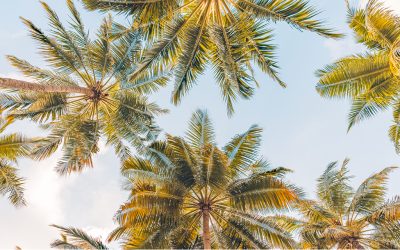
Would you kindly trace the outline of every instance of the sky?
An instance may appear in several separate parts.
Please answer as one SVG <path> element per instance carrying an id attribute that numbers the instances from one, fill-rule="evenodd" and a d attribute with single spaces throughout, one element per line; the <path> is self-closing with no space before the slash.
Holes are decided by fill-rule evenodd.
<path id="1" fill-rule="evenodd" d="M 400 166 L 400 159 L 387 135 L 391 120 L 390 111 L 381 114 L 356 126 L 347 134 L 347 116 L 350 101 L 322 99 L 315 91 L 316 78 L 314 74 L 316 70 L 340 57 L 362 51 L 363 47 L 354 43 L 352 35 L 345 23 L 346 17 L 344 1 L 338 0 L 315 0 L 311 3 L 323 12 L 318 16 L 327 21 L 329 25 L 347 34 L 346 38 L 339 40 L 330 40 L 309 32 L 302 32 L 282 23 L 272 24 L 275 36 L 274 42 L 278 45 L 277 58 L 279 62 L 281 76 L 288 84 L 288 88 L 283 89 L 256 69 L 256 75 L 261 85 L 252 99 L 248 101 L 240 100 L 236 105 L 236 112 L 233 117 L 229 118 L 210 70 L 205 73 L 179 106 L 175 106 L 170 103 L 172 84 L 150 97 L 161 106 L 170 110 L 169 114 L 160 117 L 156 120 L 165 133 L 183 135 L 191 115 L 197 108 L 206 109 L 213 121 L 219 145 L 223 146 L 234 135 L 245 131 L 254 123 L 264 128 L 261 155 L 274 166 L 282 166 L 290 168 L 294 171 L 287 178 L 305 190 L 310 198 L 314 197 L 316 180 L 330 162 L 343 160 L 347 157 L 351 159 L 349 166 L 351 174 L 355 176 L 352 183 L 356 187 L 368 176 L 388 166 Z M 6 198 L 0 196 L 0 249 L 12 249 L 16 246 L 26 249 L 48 249 L 50 242 L 58 237 L 58 231 L 48 225 L 53 224 L 83 228 L 94 236 L 103 238 L 115 227 L 112 218 L 119 206 L 127 197 L 127 193 L 122 190 L 122 179 L 119 173 L 119 162 L 112 149 L 102 143 L 100 152 L 94 159 L 94 168 L 65 177 L 58 176 L 54 170 L 59 153 L 46 160 L 39 162 L 24 160 L 19 161 L 20 174 L 26 179 L 26 198 L 29 206 L 16 209 L 10 205 Z M 19 20 L 19 16 L 26 17 L 45 30 L 48 28 L 45 16 L 37 0 L 15 0 L 2 3 L 0 19 L 0 77 L 22 78 L 20 74 L 6 62 L 5 55 L 14 55 L 29 60 L 33 65 L 46 66 L 35 48 L 36 44 L 28 36 L 26 30 Z M 18 131 L 29 136 L 37 136 L 43 133 L 34 124 L 27 122 L 18 122 L 6 132 Z M 94 32 L 102 15 L 82 10 L 83 18 L 88 27 Z M 389 187 L 389 196 L 395 195 L 400 189 L 400 168 L 390 176 Z M 66 20 L 67 10 L 64 0 L 47 0 L 46 2 L 57 11 L 60 16 Z M 385 0 L 386 4 L 400 13 L 400 0 Z M 363 4 L 354 0 L 354 4 Z"/>

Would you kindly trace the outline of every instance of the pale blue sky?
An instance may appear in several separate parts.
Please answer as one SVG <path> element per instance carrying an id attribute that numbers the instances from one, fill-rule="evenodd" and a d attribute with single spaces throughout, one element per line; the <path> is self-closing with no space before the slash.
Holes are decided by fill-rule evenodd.
<path id="1" fill-rule="evenodd" d="M 357 126 L 347 134 L 347 114 L 350 104 L 345 100 L 323 100 L 315 91 L 315 70 L 341 56 L 360 51 L 362 47 L 355 45 L 345 23 L 345 9 L 343 0 L 315 0 L 311 2 L 323 11 L 320 17 L 326 19 L 330 25 L 348 34 L 347 38 L 339 41 L 329 40 L 308 32 L 300 32 L 284 24 L 271 24 L 275 29 L 275 43 L 279 46 L 278 53 L 281 76 L 289 85 L 287 89 L 282 89 L 265 75 L 257 71 L 258 80 L 261 84 L 254 97 L 249 101 L 242 100 L 237 103 L 235 116 L 229 119 L 210 71 L 200 78 L 197 85 L 177 108 L 169 103 L 172 84 L 152 97 L 159 105 L 170 109 L 170 113 L 159 118 L 158 122 L 165 132 L 178 135 L 183 135 L 192 112 L 199 108 L 207 109 L 214 123 L 219 144 L 224 145 L 232 136 L 245 130 L 252 124 L 257 124 L 264 128 L 261 154 L 275 166 L 284 166 L 295 170 L 288 177 L 291 181 L 305 189 L 312 198 L 317 178 L 331 161 L 342 160 L 346 157 L 352 158 L 349 167 L 354 179 L 355 186 L 371 174 L 387 166 L 400 165 L 400 160 L 387 136 L 387 131 L 391 120 L 390 113 L 382 114 Z M 53 170 L 59 154 L 43 162 L 24 160 L 20 161 L 21 174 L 26 178 L 27 198 L 29 205 L 25 208 L 15 209 L 9 205 L 6 199 L 0 197 L 0 249 L 10 249 L 17 245 L 25 249 L 48 249 L 50 241 L 58 236 L 57 231 L 47 226 L 52 223 L 85 228 L 95 236 L 104 235 L 113 228 L 112 216 L 126 196 L 121 190 L 121 178 L 119 174 L 119 163 L 110 148 L 102 147 L 101 153 L 95 158 L 95 168 L 78 175 L 58 177 Z M 2 3 L 0 19 L 0 75 L 17 78 L 18 74 L 3 57 L 9 53 L 26 59 L 37 65 L 44 65 L 35 48 L 35 44 L 28 36 L 18 17 L 22 16 L 32 20 L 46 31 L 47 27 L 45 16 L 37 0 L 15 0 Z M 38 131 L 32 123 L 20 122 L 11 131 L 20 131 L 28 135 L 37 135 Z M 400 169 L 390 176 L 389 190 L 391 195 L 399 193 Z M 83 11 L 84 20 L 90 28 L 97 27 L 100 14 Z M 57 10 L 60 16 L 66 17 L 66 6 L 64 0 L 48 0 L 47 3 Z M 399 0 L 387 0 L 395 5 L 400 10 Z"/>

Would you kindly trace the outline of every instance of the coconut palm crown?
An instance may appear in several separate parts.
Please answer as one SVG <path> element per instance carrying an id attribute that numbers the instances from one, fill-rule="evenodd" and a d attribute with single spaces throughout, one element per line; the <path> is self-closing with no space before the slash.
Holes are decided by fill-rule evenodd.
<path id="1" fill-rule="evenodd" d="M 300 228 L 300 237 L 304 248 L 310 248 L 327 249 L 335 247 L 339 249 L 362 249 L 366 248 L 381 249 L 398 249 L 400 246 L 400 197 L 395 197 L 385 201 L 386 185 L 389 173 L 395 168 L 392 167 L 386 168 L 364 180 L 356 191 L 350 186 L 351 180 L 347 167 L 348 160 L 345 160 L 342 165 L 338 169 L 338 162 L 332 162 L 318 180 L 317 191 L 317 195 L 318 199 L 314 201 L 305 201 L 300 203 L 299 208 L 300 213 L 304 216 L 304 221 L 299 222 Z"/>
<path id="2" fill-rule="evenodd" d="M 331 98 L 351 98 L 352 104 L 349 116 L 349 129 L 358 122 L 375 115 L 382 111 L 389 109 L 393 109 L 393 123 L 389 130 L 389 137 L 393 142 L 398 153 L 400 153 L 400 98 L 399 100 L 400 89 L 400 17 L 385 7 L 379 2 L 375 0 L 370 0 L 365 9 L 353 9 L 349 6 L 348 17 L 348 22 L 350 27 L 353 31 L 358 42 L 362 44 L 367 48 L 367 52 L 345 57 L 317 72 L 318 77 L 320 78 L 317 89 L 321 96 Z"/>
<path id="3" fill-rule="evenodd" d="M 159 67 L 159 65 L 175 65 L 175 85 L 172 96 L 172 102 L 178 104 L 182 98 L 193 86 L 198 78 L 205 70 L 208 65 L 212 65 L 217 83 L 220 87 L 223 98 L 227 105 L 228 114 L 232 114 L 234 110 L 234 103 L 239 97 L 248 99 L 253 95 L 254 89 L 258 84 L 254 76 L 253 63 L 257 64 L 261 70 L 282 86 L 286 86 L 277 73 L 277 65 L 274 54 L 275 46 L 271 44 L 272 32 L 266 25 L 272 22 L 283 21 L 298 29 L 311 31 L 327 37 L 337 38 L 341 36 L 325 26 L 323 22 L 314 19 L 318 12 L 305 1 L 301 0 L 155 0 L 83 0 L 89 10 L 99 9 L 104 11 L 113 10 L 132 15 L 137 22 L 133 22 L 132 27 L 146 27 L 149 39 L 155 41 L 144 54 L 144 59 L 138 68 L 129 77 L 136 77 L 149 67 Z"/>
<path id="4" fill-rule="evenodd" d="M 42 128 L 50 130 L 49 135 L 34 149 L 33 156 L 38 160 L 49 156 L 62 146 L 63 156 L 57 165 L 57 171 L 62 174 L 79 171 L 88 166 L 92 166 L 92 155 L 98 151 L 99 140 L 103 136 L 108 144 L 113 145 L 118 155 L 122 158 L 128 157 L 130 153 L 129 144 L 141 150 L 146 141 L 155 139 L 159 130 L 154 124 L 154 116 L 165 111 L 146 99 L 145 95 L 165 84 L 167 75 L 162 69 L 153 69 L 135 78 L 128 77 L 141 59 L 143 40 L 139 29 L 123 36 L 117 41 L 113 41 L 113 34 L 122 27 L 112 21 L 111 17 L 105 17 L 93 41 L 85 29 L 80 16 L 72 0 L 67 0 L 71 18 L 68 30 L 62 23 L 57 15 L 46 3 L 42 2 L 50 23 L 50 35 L 47 35 L 27 19 L 21 18 L 29 29 L 31 37 L 39 43 L 39 50 L 51 69 L 43 69 L 32 65 L 27 61 L 11 56 L 7 56 L 11 63 L 34 82 L 0 78 L 0 87 L 14 90 L 0 95 L 0 106 L 8 111 L 8 116 L 20 119 L 29 119 L 40 124 Z"/>
<path id="5" fill-rule="evenodd" d="M 109 240 L 121 239 L 125 248 L 206 248 L 259 248 L 294 247 L 295 243 L 289 232 L 276 223 L 279 216 L 269 216 L 270 212 L 286 211 L 301 195 L 301 190 L 285 182 L 283 176 L 290 170 L 283 168 L 272 168 L 263 160 L 258 157 L 262 130 L 256 126 L 252 126 L 245 132 L 236 136 L 222 149 L 218 148 L 215 142 L 213 127 L 206 111 L 198 111 L 193 114 L 185 138 L 167 135 L 165 140 L 155 142 L 149 146 L 144 158 L 136 157 L 130 158 L 123 162 L 122 171 L 127 181 L 126 187 L 131 192 L 128 201 L 122 205 L 116 216 L 119 227 L 111 233 Z"/>

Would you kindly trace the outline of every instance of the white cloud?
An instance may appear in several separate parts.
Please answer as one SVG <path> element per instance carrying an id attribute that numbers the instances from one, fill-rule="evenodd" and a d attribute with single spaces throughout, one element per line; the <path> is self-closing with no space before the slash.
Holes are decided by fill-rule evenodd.
<path id="1" fill-rule="evenodd" d="M 20 175 L 26 179 L 25 186 L 25 196 L 28 203 L 27 207 L 16 209 L 9 204 L 6 199 L 0 197 L 0 211 L 8 216 L 2 218 L 0 223 L 8 227 L 0 227 L 0 249 L 12 249 L 17 245 L 24 249 L 47 249 L 51 241 L 59 237 L 59 231 L 48 226 L 52 224 L 56 224 L 69 227 L 69 226 L 81 228 L 96 237 L 101 237 L 104 241 L 108 234 L 115 226 L 112 220 L 113 215 L 126 197 L 125 192 L 121 191 L 120 184 L 119 161 L 111 157 L 113 151 L 107 146 L 104 140 L 100 140 L 99 146 L 100 150 L 94 159 L 95 168 L 86 170 L 79 174 L 72 174 L 66 177 L 61 177 L 53 170 L 62 153 L 58 152 L 48 159 L 38 162 L 23 159 L 19 163 Z M 43 133 L 35 124 L 25 121 L 13 123 L 6 133 L 19 132 L 29 136 L 37 136 Z M 30 81 L 30 79 L 12 71 L 8 73 L 0 73 L 0 77 L 11 78 Z"/>
<path id="2" fill-rule="evenodd" d="M 87 226 L 89 227 L 84 227 L 83 229 L 85 232 L 93 237 L 101 239 L 102 241 L 106 241 L 107 237 L 111 230 L 115 229 L 113 228 L 97 227 L 91 226 Z"/>
<path id="3" fill-rule="evenodd" d="M 1 223 L 7 225 L 7 228 L 0 228 L 0 249 L 10 249 L 17 245 L 25 249 L 41 248 L 49 246 L 50 240 L 56 238 L 56 233 L 51 230 L 48 225 L 58 222 L 64 221 L 63 201 L 61 195 L 66 184 L 66 178 L 62 179 L 55 173 L 54 168 L 58 154 L 53 157 L 41 162 L 36 162 L 29 160 L 21 160 L 19 163 L 20 175 L 26 179 L 25 184 L 25 197 L 28 203 L 26 207 L 16 209 L 8 204 L 5 200 L 0 199 L 0 210 L 9 216 L 3 217 Z M 34 235 L 41 235 L 40 239 Z"/>
<path id="4" fill-rule="evenodd" d="M 24 81 L 28 81 L 31 79 L 29 78 L 24 76 L 18 73 L 14 73 L 13 72 L 9 73 L 0 73 L 0 77 L 5 78 L 10 78 Z"/>
<path id="5" fill-rule="evenodd" d="M 381 0 L 381 2 L 382 2 L 389 8 L 393 9 L 395 12 L 400 14 L 400 0 Z M 363 5 L 364 5 L 369 1 L 367 0 L 362 0 L 361 3 Z"/>
<path id="6" fill-rule="evenodd" d="M 385 0 L 385 2 L 387 5 L 388 6 L 392 8 L 398 13 L 400 13 L 400 0 Z"/>
<path id="7" fill-rule="evenodd" d="M 109 146 L 107 144 L 105 139 L 101 138 L 99 141 L 99 153 L 98 151 L 97 155 L 104 155 L 108 153 L 110 153 Z"/>
<path id="8" fill-rule="evenodd" d="M 355 42 L 351 34 L 349 34 L 345 39 L 337 40 L 327 40 L 323 43 L 329 50 L 331 59 L 336 60 L 342 57 L 346 56 L 363 51 L 364 47 L 362 45 L 355 43 Z M 387 7 L 395 11 L 395 12 L 400 14 L 400 0 L 381 0 Z M 359 2 L 361 6 L 365 6 L 365 4 L 369 1 L 367 0 L 363 0 L 359 1 L 356 2 Z M 353 0 L 352 5 L 356 4 Z"/>
<path id="9" fill-rule="evenodd" d="M 339 40 L 328 40 L 324 41 L 324 46 L 326 46 L 330 52 L 330 56 L 332 60 L 336 60 L 342 57 L 350 55 L 356 53 L 360 52 L 363 50 L 363 46 L 354 42 L 352 37 L 350 36 L 345 39 Z"/>
<path id="10" fill-rule="evenodd" d="M 60 152 L 41 162 L 36 162 L 29 160 L 21 160 L 19 163 L 20 175 L 26 178 L 26 198 L 29 206 L 18 209 L 13 208 L 6 199 L 0 197 L 0 211 L 8 216 L 2 217 L 0 224 L 7 225 L 7 227 L 0 227 L 0 249 L 13 249 L 16 244 L 23 249 L 47 249 L 51 241 L 59 237 L 59 231 L 48 226 L 51 224 L 57 224 L 63 226 L 81 228 L 94 237 L 99 237 L 104 241 L 115 226 L 112 219 L 119 206 L 126 198 L 126 193 L 121 190 L 119 167 L 118 160 L 108 154 L 97 155 L 94 160 L 95 167 L 78 174 L 72 174 L 66 177 L 59 176 L 54 170 L 56 163 L 60 157 Z M 108 245 L 117 247 L 116 243 Z"/>
<path id="11" fill-rule="evenodd" d="M 99 227 L 90 226 L 82 228 L 87 234 L 95 238 L 99 239 L 104 243 L 107 245 L 115 245 L 116 247 L 116 243 L 115 242 L 109 243 L 108 244 L 107 239 L 111 231 L 115 229 L 115 227 Z"/>
<path id="12" fill-rule="evenodd" d="M 38 216 L 51 223 L 59 221 L 63 221 L 64 217 L 62 209 L 63 207 L 63 202 L 61 198 L 61 194 L 67 182 L 66 178 L 61 178 L 54 170 L 54 166 L 56 166 L 57 160 L 61 154 L 57 154 L 52 157 L 42 162 L 30 162 L 33 166 L 28 166 L 29 170 L 28 169 L 26 188 L 26 198 L 30 207 L 36 210 Z M 72 181 L 77 176 L 72 176 L 68 182 Z"/>
<path id="13" fill-rule="evenodd" d="M 10 249 L 17 245 L 25 249 L 49 246 L 49 239 L 54 238 L 54 234 L 48 225 L 59 222 L 63 222 L 65 211 L 63 211 L 64 203 L 61 195 L 67 183 L 73 181 L 75 177 L 73 176 L 68 180 L 65 178 L 60 178 L 54 170 L 57 160 L 61 154 L 57 152 L 54 156 L 41 162 L 37 162 L 30 160 L 20 160 L 18 165 L 20 176 L 25 177 L 25 195 L 28 205 L 20 209 L 16 209 L 8 204 L 4 199 L 0 199 L 0 210 L 12 216 L 3 217 L 1 224 L 6 223 L 7 228 L 0 228 L 0 249 Z M 30 136 L 39 136 L 38 132 L 43 133 L 34 124 L 27 122 L 17 122 L 7 129 L 6 133 L 18 132 Z M 12 72 L 7 73 L 0 73 L 0 77 L 29 81 L 30 79 L 18 73 Z M 33 232 L 42 235 L 47 235 L 41 239 L 34 236 Z M 6 235 L 8 237 L 1 238 Z"/>
<path id="14" fill-rule="evenodd" d="M 27 32 L 24 30 L 19 30 L 21 31 L 17 31 L 13 33 L 8 33 L 4 31 L 2 33 L 0 30 L 0 37 L 4 39 L 4 38 L 11 39 L 19 39 L 27 35 Z"/>

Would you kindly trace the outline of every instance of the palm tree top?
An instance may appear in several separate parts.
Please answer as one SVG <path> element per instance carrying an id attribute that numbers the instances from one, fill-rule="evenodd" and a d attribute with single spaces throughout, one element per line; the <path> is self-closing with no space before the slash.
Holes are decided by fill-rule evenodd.
<path id="1" fill-rule="evenodd" d="M 338 162 L 334 162 L 329 165 L 318 180 L 317 191 L 317 201 L 304 201 L 299 203 L 299 210 L 304 217 L 303 221 L 299 222 L 300 228 L 300 236 L 304 247 L 332 248 L 336 246 L 340 249 L 385 248 L 396 248 L 400 247 L 399 235 L 400 223 L 400 197 L 394 197 L 393 199 L 385 200 L 388 176 L 396 167 L 388 167 L 364 180 L 358 188 L 354 190 L 351 185 L 351 177 L 347 167 L 348 161 L 347 159 L 339 166 Z"/>
<path id="2" fill-rule="evenodd" d="M 92 155 L 98 152 L 98 142 L 102 136 L 108 144 L 113 145 L 118 155 L 123 158 L 131 154 L 130 144 L 140 150 L 146 142 L 154 139 L 160 131 L 154 123 L 154 116 L 166 112 L 154 103 L 148 101 L 146 95 L 166 83 L 168 73 L 161 68 L 149 70 L 140 76 L 133 78 L 128 76 L 141 60 L 141 52 L 143 45 L 143 38 L 139 30 L 125 34 L 116 41 L 112 37 L 122 26 L 112 21 L 111 16 L 105 17 L 93 40 L 89 34 L 72 0 L 66 0 L 70 15 L 70 19 L 68 27 L 63 24 L 55 11 L 46 2 L 41 2 L 50 23 L 50 33 L 46 34 L 29 20 L 22 18 L 23 23 L 28 27 L 31 37 L 39 43 L 39 49 L 50 69 L 39 68 L 22 59 L 12 56 L 7 56 L 11 63 L 34 82 L 19 81 L 12 79 L 0 78 L 0 86 L 17 91 L 0 94 L 0 106 L 7 111 L 8 116 L 19 119 L 28 119 L 38 123 L 44 128 L 50 131 L 49 136 L 39 143 L 32 155 L 37 159 L 42 159 L 54 153 L 61 146 L 63 150 L 63 156 L 57 164 L 57 171 L 62 174 L 79 171 L 88 166 L 92 166 Z"/>
<path id="3" fill-rule="evenodd" d="M 131 192 L 128 201 L 122 205 L 116 216 L 119 227 L 111 233 L 110 240 L 121 239 L 125 248 L 170 248 L 245 248 L 294 247 L 295 243 L 289 232 L 284 229 L 270 213 L 289 209 L 303 195 L 299 189 L 287 183 L 283 177 L 289 170 L 284 168 L 271 168 L 267 162 L 260 159 L 258 155 L 262 130 L 257 126 L 252 126 L 245 132 L 234 137 L 222 150 L 216 146 L 213 127 L 206 111 L 198 110 L 193 114 L 185 137 L 167 136 L 165 140 L 154 142 L 146 151 L 144 158 L 134 156 L 123 162 L 122 172 L 126 178 L 126 188 Z"/>
<path id="4" fill-rule="evenodd" d="M 277 73 L 278 67 L 275 57 L 275 45 L 271 44 L 272 32 L 267 24 L 276 21 L 283 21 L 300 30 L 309 30 L 327 37 L 338 38 L 342 36 L 329 28 L 321 21 L 314 19 L 318 12 L 305 1 L 301 0 L 275 0 L 271 1 L 257 0 L 168 0 L 159 1 L 147 0 L 142 1 L 108 0 L 84 0 L 86 7 L 91 10 L 99 9 L 104 11 L 113 10 L 126 13 L 132 15 L 135 21 L 128 29 L 136 29 L 142 27 L 149 43 L 154 42 L 146 51 L 142 61 L 139 66 L 130 76 L 135 77 L 141 74 L 143 70 L 162 65 L 173 65 L 175 85 L 171 99 L 174 104 L 179 104 L 183 98 L 196 83 L 198 78 L 210 65 L 213 70 L 216 82 L 221 89 L 222 97 L 227 106 L 228 115 L 232 115 L 234 111 L 234 104 L 239 98 L 248 99 L 252 97 L 256 88 L 259 84 L 254 75 L 254 64 L 275 81 L 282 86 L 287 86 Z"/>
<path id="5" fill-rule="evenodd" d="M 363 44 L 367 50 L 366 52 L 348 56 L 340 59 L 334 63 L 318 71 L 319 82 L 316 87 L 321 96 L 331 98 L 351 98 L 352 104 L 348 117 L 348 130 L 356 124 L 381 112 L 389 109 L 393 109 L 393 124 L 389 130 L 389 136 L 396 148 L 396 151 L 400 152 L 399 105 L 400 105 L 399 96 L 400 56 L 399 58 L 400 38 L 400 17 L 391 10 L 385 7 L 381 1 L 375 0 L 370 0 L 365 8 L 353 8 L 348 5 L 348 22 L 355 35 L 357 42 Z"/>

